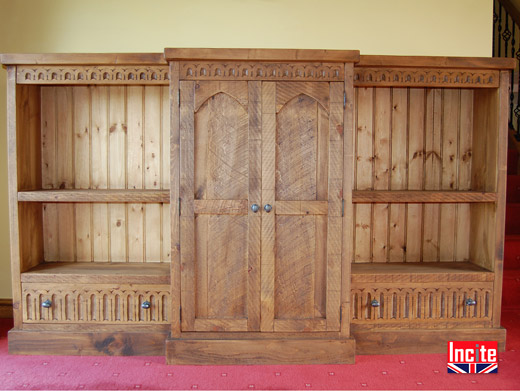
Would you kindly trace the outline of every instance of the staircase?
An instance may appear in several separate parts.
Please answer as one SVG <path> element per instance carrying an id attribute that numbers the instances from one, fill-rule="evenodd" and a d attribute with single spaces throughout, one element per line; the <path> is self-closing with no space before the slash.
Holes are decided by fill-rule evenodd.
<path id="1" fill-rule="evenodd" d="M 516 310 L 520 309 L 520 177 L 518 170 L 519 153 L 514 144 L 510 142 L 510 149 L 508 150 L 507 185 L 506 226 L 506 230 L 504 254 L 504 262 L 503 285 L 502 306 L 503 310 Z"/>

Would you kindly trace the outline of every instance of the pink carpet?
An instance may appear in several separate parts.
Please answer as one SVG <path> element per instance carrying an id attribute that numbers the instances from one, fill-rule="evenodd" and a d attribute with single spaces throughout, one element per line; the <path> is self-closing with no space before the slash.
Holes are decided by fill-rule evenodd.
<path id="1" fill-rule="evenodd" d="M 164 357 L 87 357 L 65 356 L 14 356 L 7 353 L 7 332 L 11 325 L 10 320 L 0 320 L 0 389 L 37 390 L 108 390 L 219 389 L 248 390 L 277 389 L 327 390 L 331 389 L 386 390 L 411 390 L 415 389 L 434 390 L 498 390 L 520 390 L 520 329 L 519 325 L 520 311 L 515 309 L 503 312 L 503 324 L 508 330 L 508 342 L 507 351 L 499 354 L 498 374 L 458 375 L 446 373 L 446 354 L 357 356 L 355 365 L 263 366 L 166 366 Z"/>

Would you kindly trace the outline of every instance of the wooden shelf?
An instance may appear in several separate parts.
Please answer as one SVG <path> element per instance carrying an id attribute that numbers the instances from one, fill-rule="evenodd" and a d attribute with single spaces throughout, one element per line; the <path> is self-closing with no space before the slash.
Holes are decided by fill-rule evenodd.
<path id="1" fill-rule="evenodd" d="M 104 203 L 170 203 L 170 190 L 116 190 L 110 189 L 98 190 L 77 190 L 71 189 L 69 190 L 48 190 L 22 191 L 18 192 L 18 200 L 26 202 L 81 202 Z"/>
<path id="2" fill-rule="evenodd" d="M 170 284 L 170 263 L 126 263 L 116 262 L 112 263 L 104 262 L 50 262 L 48 263 L 43 263 L 28 271 L 21 274 L 21 283 L 35 282 L 42 283 L 76 283 L 80 284 L 89 283 L 101 284 L 105 283 L 124 284 Z"/>
<path id="3" fill-rule="evenodd" d="M 352 283 L 361 283 L 394 282 L 398 283 L 437 282 L 454 282 L 458 281 L 471 282 L 490 282 L 494 280 L 494 273 L 489 271 L 469 262 L 411 262 L 407 263 L 356 263 L 352 264 Z"/>
<path id="4" fill-rule="evenodd" d="M 352 202 L 355 203 L 468 203 L 493 202 L 497 202 L 497 194 L 493 192 L 463 191 L 428 191 L 416 190 L 392 191 L 356 190 L 352 192 Z"/>

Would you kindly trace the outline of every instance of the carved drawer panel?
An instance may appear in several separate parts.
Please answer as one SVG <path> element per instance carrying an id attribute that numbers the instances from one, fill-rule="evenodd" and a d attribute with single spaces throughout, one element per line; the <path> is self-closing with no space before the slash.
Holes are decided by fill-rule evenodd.
<path id="1" fill-rule="evenodd" d="M 122 285 L 104 284 L 85 286 L 80 286 L 72 284 L 54 284 L 24 283 L 22 289 L 23 323 L 71 323 L 124 324 L 164 324 L 169 322 L 170 293 L 168 285 Z"/>
<path id="2" fill-rule="evenodd" d="M 482 283 L 473 282 L 469 283 L 436 283 L 406 284 L 371 283 L 370 287 L 353 284 L 351 292 L 351 315 L 353 328 L 425 328 L 484 327 L 490 325 L 492 314 L 492 301 L 493 284 L 488 282 Z"/>

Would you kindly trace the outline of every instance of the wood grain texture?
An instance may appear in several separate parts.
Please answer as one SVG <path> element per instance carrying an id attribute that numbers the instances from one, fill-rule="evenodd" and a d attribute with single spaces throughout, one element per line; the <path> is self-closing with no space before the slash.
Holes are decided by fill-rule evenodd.
<path id="1" fill-rule="evenodd" d="M 21 291 L 20 274 L 21 270 L 20 255 L 20 245 L 19 216 L 17 196 L 18 189 L 17 132 L 18 122 L 17 107 L 17 93 L 15 73 L 17 68 L 8 66 L 7 71 L 7 137 L 8 157 L 7 161 L 8 175 L 9 224 L 10 244 L 10 254 L 11 278 L 13 298 L 13 310 L 14 326 L 19 328 L 22 324 L 21 299 Z"/>
<path id="2" fill-rule="evenodd" d="M 262 98 L 261 83 L 256 81 L 248 82 L 248 99 L 249 131 L 248 135 L 249 143 L 249 169 L 248 176 L 249 180 L 248 193 L 248 206 L 253 204 L 262 205 L 261 199 L 262 195 L 262 109 Z M 261 313 L 261 232 L 262 217 L 257 213 L 254 213 L 249 207 L 248 218 L 248 255 L 247 302 L 248 332 L 260 331 Z"/>
<path id="3" fill-rule="evenodd" d="M 317 364 L 324 363 L 345 364 L 354 363 L 354 357 L 355 343 L 353 339 L 309 339 L 303 340 L 273 339 L 251 340 L 244 339 L 230 340 L 180 340 L 168 339 L 166 343 L 166 360 L 169 365 L 209 365 L 217 363 L 221 365 L 236 365 L 259 364 L 269 365 L 290 364 Z"/>
<path id="4" fill-rule="evenodd" d="M 15 64 L 19 65 L 28 64 L 61 64 L 84 64 L 88 65 L 105 64 L 121 65 L 126 64 L 138 65 L 139 64 L 147 65 L 160 64 L 167 64 L 162 53 L 73 53 L 36 53 L 32 54 L 8 53 L 0 54 L 0 63 L 5 64 Z"/>
<path id="5" fill-rule="evenodd" d="M 171 337 L 175 338 L 180 336 L 181 330 L 181 284 L 182 280 L 181 271 L 180 236 L 180 160 L 180 97 L 179 64 L 176 62 L 170 62 L 170 80 L 171 78 L 169 93 L 170 115 L 169 137 L 170 159 L 169 163 L 170 171 L 170 209 L 169 209 L 171 233 L 171 266 L 170 270 L 171 280 Z"/>
<path id="6" fill-rule="evenodd" d="M 437 329 L 427 330 L 414 330 L 408 329 L 404 330 L 353 330 L 352 334 L 356 341 L 356 354 L 409 354 L 432 353 L 446 353 L 447 342 L 452 340 L 463 341 L 483 340 L 488 341 L 498 341 L 499 351 L 505 350 L 506 329 L 500 328 L 478 329 L 464 328 L 462 329 L 455 329 L 441 330 Z M 386 341 L 392 341 L 391 345 Z"/>
<path id="7" fill-rule="evenodd" d="M 356 190 L 352 195 L 354 203 L 408 203 L 412 202 L 423 203 L 484 203 L 495 202 L 497 199 L 497 193 L 491 192 L 465 191 L 445 191 L 439 190 L 433 191 L 427 190 L 423 191 L 411 190 L 398 191 L 366 190 L 367 191 Z"/>
<path id="8" fill-rule="evenodd" d="M 170 203 L 170 197 L 169 190 L 111 190 L 54 190 L 26 191 L 18 192 L 18 200 L 26 202 L 45 202 L 49 203 L 64 202 L 68 202 L 107 203 L 113 202 L 126 203 Z"/>
<path id="9" fill-rule="evenodd" d="M 25 283 L 74 283 L 74 282 L 87 284 L 98 283 L 117 283 L 140 284 L 169 284 L 170 280 L 169 273 L 169 266 L 166 264 L 155 263 L 145 264 L 129 264 L 98 262 L 93 264 L 83 263 L 61 262 L 50 262 L 48 263 L 43 263 L 21 274 L 21 281 Z"/>
<path id="10" fill-rule="evenodd" d="M 167 331 L 156 331 L 150 332 L 149 330 L 138 332 L 114 331 L 110 332 L 90 331 L 46 331 L 10 330 L 8 340 L 10 354 L 32 355 L 39 354 L 65 355 L 130 356 L 164 355 L 164 342 L 167 337 Z"/>
<path id="11" fill-rule="evenodd" d="M 509 72 L 501 71 L 500 76 L 500 85 L 498 101 L 498 105 L 497 154 L 497 190 L 498 196 L 496 213 L 494 255 L 494 269 L 495 273 L 493 303 L 493 327 L 500 327 L 503 274 L 505 227 L 506 197 L 507 167 L 507 134 L 508 130 L 507 115 L 507 105 L 510 91 L 509 86 L 510 75 Z"/>
<path id="12" fill-rule="evenodd" d="M 23 305 L 23 320 L 25 324 L 35 323 L 41 324 L 169 324 L 169 285 L 130 285 L 123 283 L 116 286 L 112 284 L 94 284 L 78 287 L 75 283 L 69 284 L 62 283 L 58 286 L 54 283 L 22 283 Z M 50 307 L 46 308 L 42 307 L 42 302 L 50 300 Z M 149 303 L 150 308 L 142 308 L 145 302 Z"/>
<path id="13" fill-rule="evenodd" d="M 353 215 L 352 192 L 354 184 L 353 180 L 354 154 L 354 146 L 355 128 L 354 123 L 355 101 L 355 94 L 353 84 L 353 64 L 345 64 L 345 78 L 344 82 L 345 102 L 343 113 L 343 131 L 344 135 L 343 160 L 343 194 L 344 202 L 343 225 L 342 265 L 341 284 L 341 314 L 340 334 L 342 338 L 350 338 L 350 319 L 343 315 L 350 313 L 350 295 L 351 273 L 351 266 L 353 258 Z"/>
<path id="14" fill-rule="evenodd" d="M 181 286 L 181 312 L 182 316 L 181 327 L 183 331 L 193 330 L 194 326 L 196 302 L 195 291 L 195 252 L 194 197 L 194 135 L 195 131 L 194 116 L 194 82 L 180 82 L 180 89 L 180 195 L 181 208 L 180 227 L 180 242 Z"/>
<path id="15" fill-rule="evenodd" d="M 262 199 L 263 204 L 275 205 L 276 127 L 276 84 L 272 82 L 263 82 L 262 87 Z M 271 332 L 274 330 L 275 294 L 275 214 L 269 214 L 262 211 L 261 234 L 261 312 L 260 331 L 267 332 Z"/>
<path id="16" fill-rule="evenodd" d="M 432 56 L 405 56 L 383 55 L 362 55 L 356 66 L 361 67 L 408 67 L 417 68 L 422 67 L 431 68 L 452 68 L 456 69 L 463 68 L 504 69 L 510 69 L 514 68 L 516 63 L 510 59 L 504 58 L 467 57 L 454 57 Z"/>
<path id="17" fill-rule="evenodd" d="M 220 49 L 204 48 L 165 48 L 165 57 L 167 61 L 178 60 L 193 60 L 197 59 L 212 60 L 241 61 L 241 60 L 258 61 L 297 62 L 354 62 L 359 60 L 359 51 L 355 50 L 332 50 L 310 49 L 238 49 L 224 48 Z"/>

